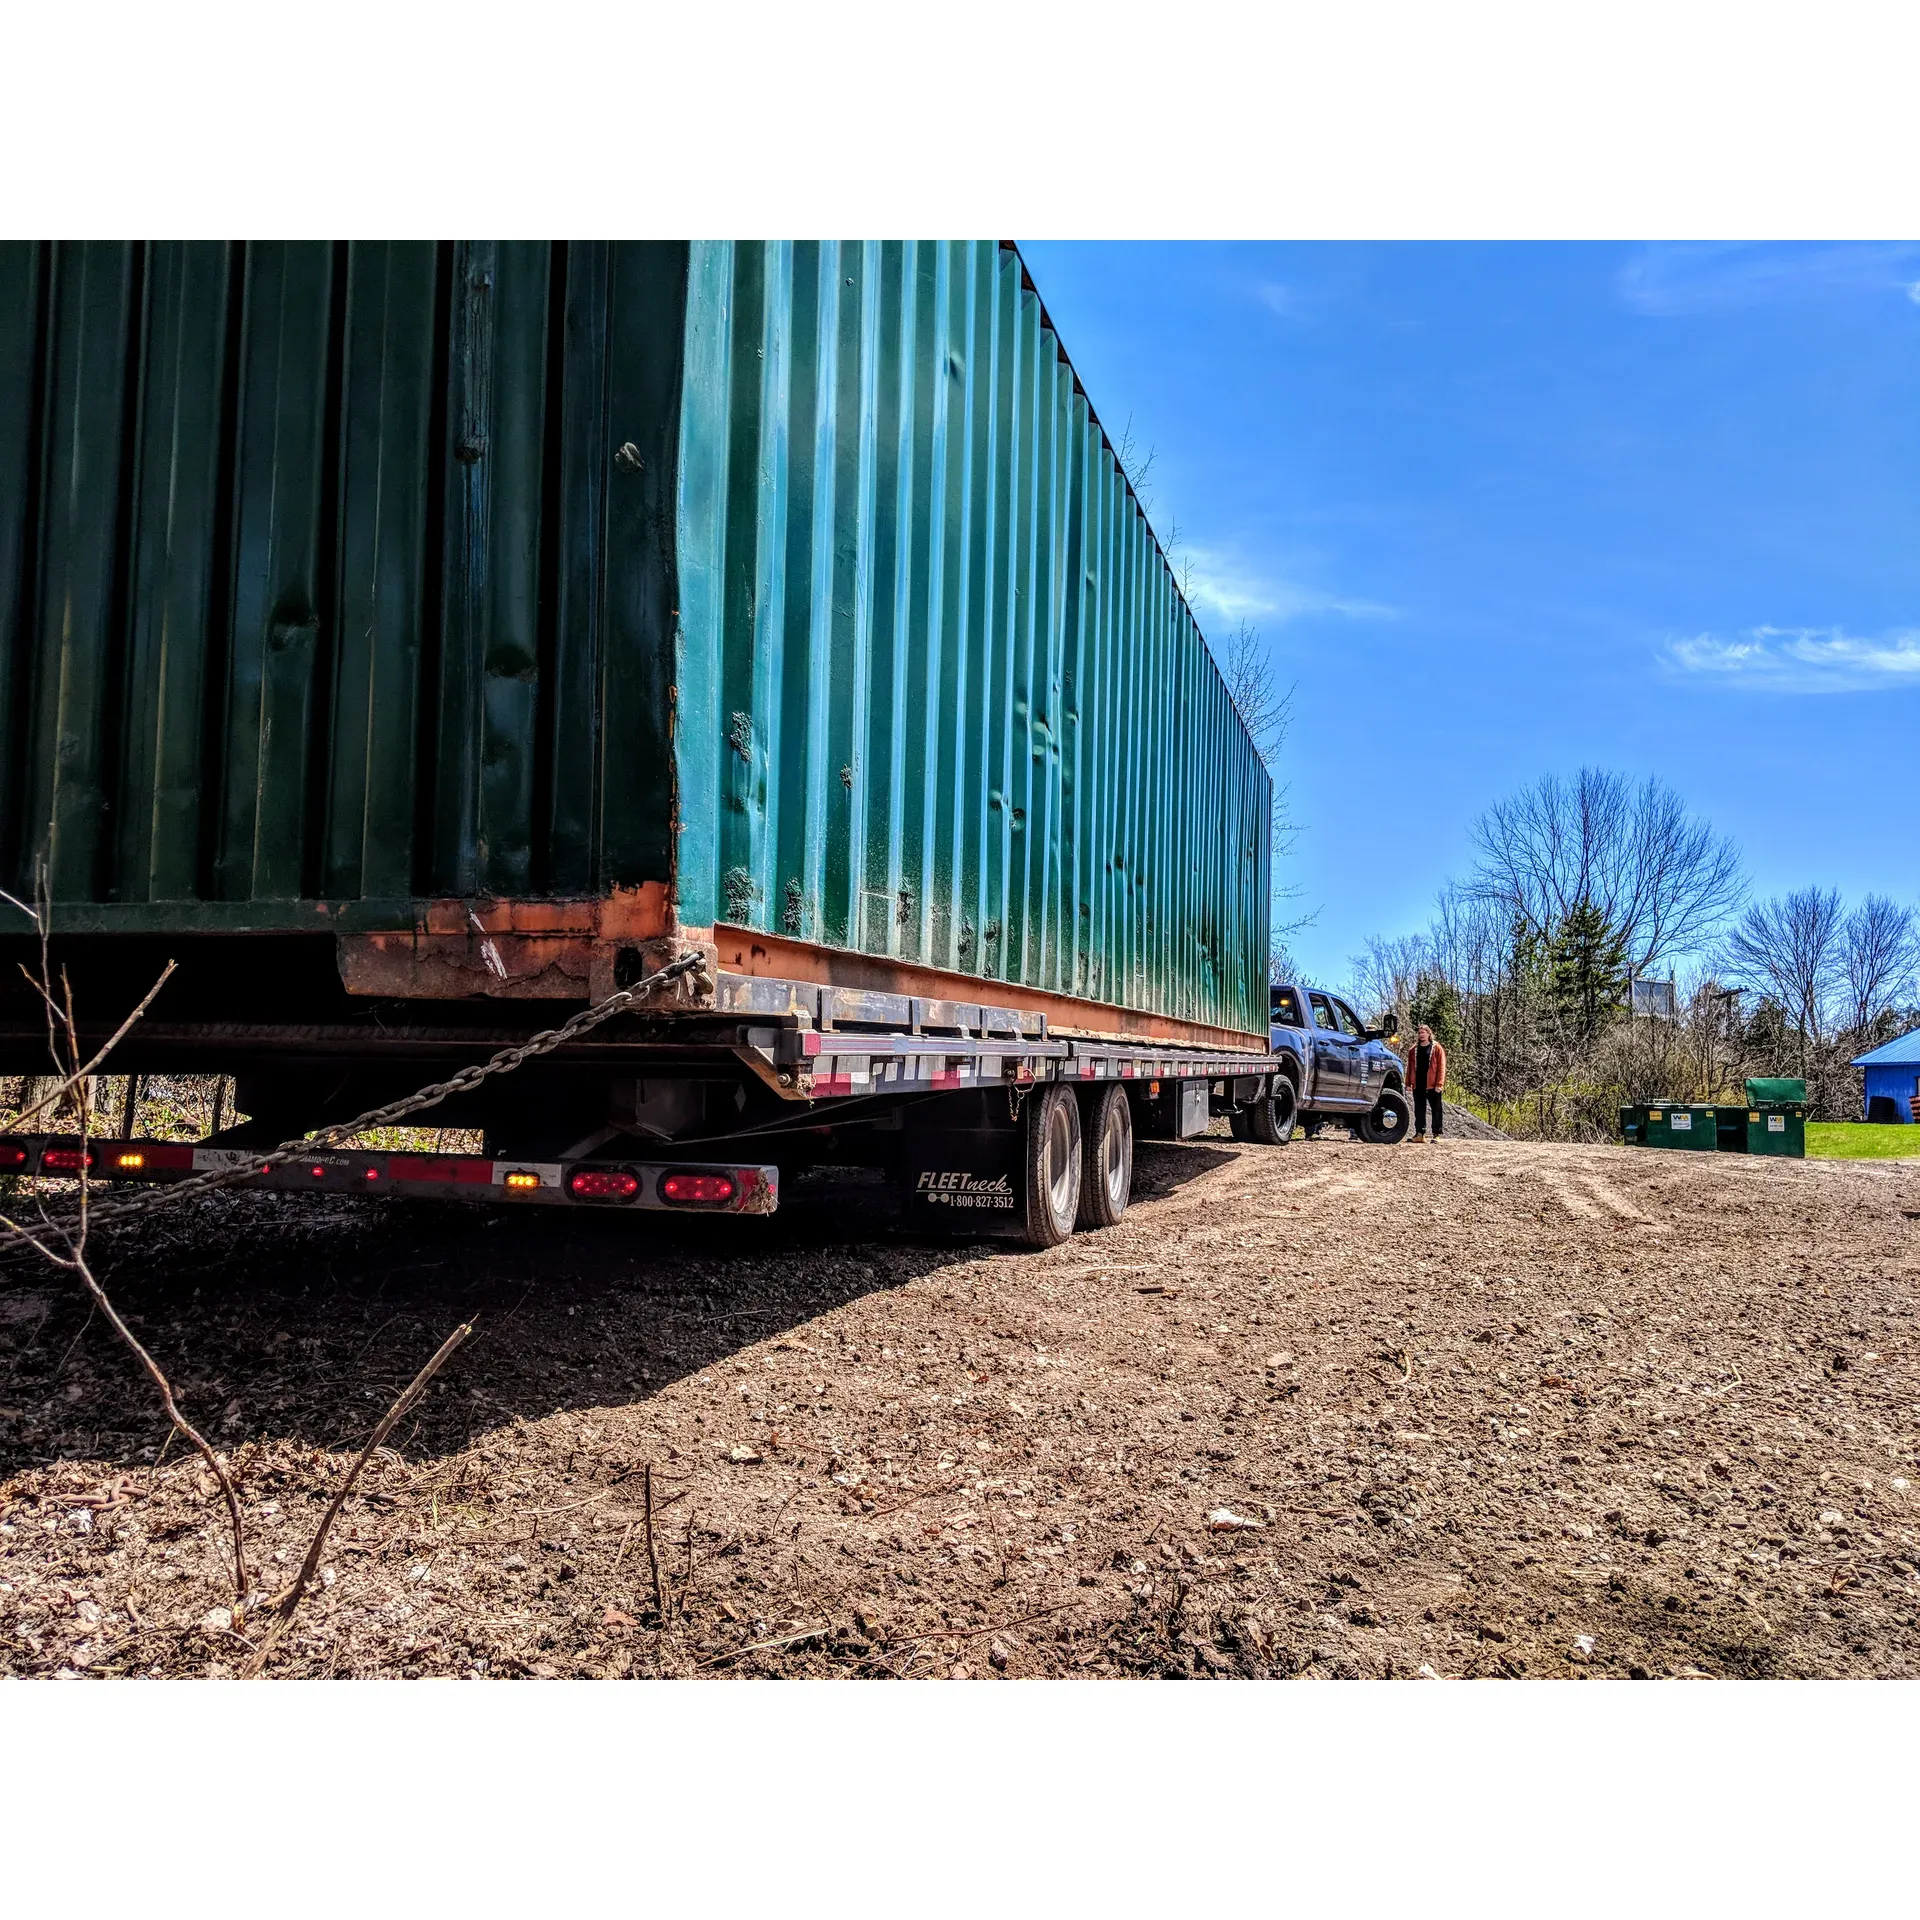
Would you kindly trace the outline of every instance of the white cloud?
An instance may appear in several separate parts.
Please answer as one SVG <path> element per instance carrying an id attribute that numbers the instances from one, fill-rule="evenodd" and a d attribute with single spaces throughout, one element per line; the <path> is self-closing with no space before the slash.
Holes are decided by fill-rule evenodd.
<path id="1" fill-rule="evenodd" d="M 1670 671 L 1763 691 L 1782 692 L 1843 692 L 1902 686 L 1920 687 L 1920 629 L 1901 631 L 1874 638 L 1852 636 L 1839 629 L 1789 629 L 1759 627 L 1736 639 L 1707 634 L 1669 641 L 1663 652 Z"/>
<path id="2" fill-rule="evenodd" d="M 1299 317 L 1303 306 L 1301 295 L 1294 289 L 1279 283 L 1262 283 L 1256 289 L 1256 298 L 1277 316 L 1289 319 Z"/>
<path id="3" fill-rule="evenodd" d="M 1920 256 L 1920 245 L 1912 242 L 1803 244 L 1733 242 L 1729 243 L 1656 243 L 1640 248 L 1619 274 L 1619 294 L 1626 305 L 1646 315 L 1666 316 L 1787 299 L 1904 290 L 1915 298 L 1910 276 Z"/>
<path id="4" fill-rule="evenodd" d="M 1244 618 L 1256 623 L 1279 624 L 1311 614 L 1333 614 L 1359 618 L 1391 617 L 1393 610 L 1385 605 L 1308 586 L 1265 571 L 1219 550 L 1194 547 L 1183 542 L 1172 560 L 1176 576 L 1190 564 L 1192 600 L 1197 611 L 1210 610 L 1232 626 Z"/>

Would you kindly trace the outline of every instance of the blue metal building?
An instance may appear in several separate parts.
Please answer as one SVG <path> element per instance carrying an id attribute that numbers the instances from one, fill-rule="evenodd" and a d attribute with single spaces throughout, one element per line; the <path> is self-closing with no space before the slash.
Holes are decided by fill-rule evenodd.
<path id="1" fill-rule="evenodd" d="M 1851 1064 L 1864 1070 L 1865 1118 L 1871 1122 L 1915 1123 L 1913 1103 L 1920 1094 L 1920 1027 L 1916 1029 L 1854 1059 Z"/>

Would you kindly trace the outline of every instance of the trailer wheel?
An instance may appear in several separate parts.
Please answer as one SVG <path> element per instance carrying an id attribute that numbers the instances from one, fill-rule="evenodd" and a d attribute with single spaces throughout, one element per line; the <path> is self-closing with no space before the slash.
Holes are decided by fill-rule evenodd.
<path id="1" fill-rule="evenodd" d="M 1390 1089 L 1381 1094 L 1378 1101 L 1356 1128 L 1359 1138 L 1368 1145 L 1396 1145 L 1408 1138 L 1411 1127 L 1411 1107 L 1404 1095 Z"/>
<path id="2" fill-rule="evenodd" d="M 1291 1081 L 1282 1074 L 1275 1078 L 1273 1094 L 1256 1102 L 1248 1111 L 1248 1135 L 1256 1143 L 1272 1146 L 1284 1145 L 1291 1139 L 1298 1117 L 1297 1095 Z"/>
<path id="3" fill-rule="evenodd" d="M 1088 1103 L 1077 1226 L 1084 1229 L 1098 1229 L 1115 1225 L 1129 1204 L 1133 1163 L 1133 1129 L 1130 1105 L 1122 1086 L 1110 1083 Z"/>
<path id="4" fill-rule="evenodd" d="M 1052 1082 L 1028 1102 L 1024 1146 L 1025 1238 L 1032 1247 L 1043 1249 L 1063 1243 L 1073 1232 L 1081 1198 L 1083 1155 L 1079 1101 L 1071 1087 Z"/>

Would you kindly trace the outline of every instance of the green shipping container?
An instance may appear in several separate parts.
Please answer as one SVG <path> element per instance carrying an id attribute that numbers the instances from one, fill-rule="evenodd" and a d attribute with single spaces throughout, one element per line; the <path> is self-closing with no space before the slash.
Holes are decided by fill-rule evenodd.
<path id="1" fill-rule="evenodd" d="M 44 861 L 56 931 L 87 936 L 304 933 L 333 942 L 349 990 L 406 997 L 585 997 L 633 944 L 711 937 L 723 967 L 932 992 L 954 976 L 1096 1030 L 1108 1005 L 1154 1015 L 1192 1037 L 1266 1033 L 1270 780 L 1017 253 L 997 243 L 317 243 L 0 245 L 0 881 L 24 897 Z"/>

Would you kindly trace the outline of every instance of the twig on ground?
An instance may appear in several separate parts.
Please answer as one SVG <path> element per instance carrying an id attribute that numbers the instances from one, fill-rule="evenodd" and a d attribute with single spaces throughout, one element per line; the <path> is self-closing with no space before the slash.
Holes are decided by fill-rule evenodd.
<path id="1" fill-rule="evenodd" d="M 653 1476 L 653 1464 L 650 1459 L 644 1468 L 643 1491 L 646 1544 L 655 1613 L 663 1629 L 666 1622 L 654 1526 Z"/>
<path id="2" fill-rule="evenodd" d="M 246 1677 L 258 1677 L 317 1571 L 330 1530 L 365 1466 L 397 1423 L 410 1411 L 442 1366 L 470 1336 L 473 1330 L 471 1321 L 456 1328 L 423 1367 L 375 1427 L 323 1515 L 298 1574 L 286 1592 L 273 1604 L 276 1618 L 245 1669 Z"/>
<path id="3" fill-rule="evenodd" d="M 776 1650 L 800 1644 L 823 1637 L 832 1631 L 832 1622 L 828 1621 L 809 1629 L 779 1638 L 750 1644 L 712 1657 L 699 1663 L 699 1668 L 703 1670 L 756 1652 Z"/>
<path id="4" fill-rule="evenodd" d="M 939 1629 L 905 1640 L 888 1641 L 885 1650 L 890 1652 L 905 1647 L 922 1645 L 927 1642 L 944 1639 L 969 1639 L 992 1633 L 1010 1630 L 1062 1611 L 1073 1603 L 1070 1599 L 1012 1619 L 964 1630 Z"/>
<path id="5" fill-rule="evenodd" d="M 675 1613 L 683 1617 L 686 1599 L 690 1586 L 694 1563 L 694 1512 L 690 1505 L 687 1520 L 685 1543 L 685 1558 L 681 1582 L 675 1602 Z"/>

